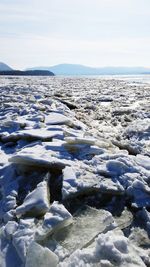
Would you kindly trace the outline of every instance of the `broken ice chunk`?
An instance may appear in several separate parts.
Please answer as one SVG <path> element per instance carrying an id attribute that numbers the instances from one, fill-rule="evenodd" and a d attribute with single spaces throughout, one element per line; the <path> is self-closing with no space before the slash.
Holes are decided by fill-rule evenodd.
<path id="1" fill-rule="evenodd" d="M 128 227 L 133 221 L 133 216 L 131 212 L 125 208 L 122 213 L 119 217 L 115 217 L 115 221 L 117 224 L 119 228 L 120 229 L 124 229 Z"/>
<path id="2" fill-rule="evenodd" d="M 58 259 L 57 255 L 52 252 L 52 251 L 47 248 L 43 247 L 37 243 L 36 242 L 32 242 L 29 246 L 28 249 L 26 261 L 25 267 L 51 267 L 56 267 L 58 263 Z"/>
<path id="3" fill-rule="evenodd" d="M 75 141 L 75 143 L 71 141 L 70 142 L 70 138 L 69 138 L 69 142 L 64 143 L 64 146 L 68 152 L 72 154 L 77 158 L 80 160 L 86 159 L 90 159 L 96 155 L 98 155 L 104 153 L 104 149 L 101 148 L 97 146 L 90 145 L 90 141 L 92 144 L 92 140 L 88 140 L 87 142 L 87 139 L 80 143 L 81 139 L 80 139 L 79 143 Z M 89 141 L 89 145 L 88 143 Z M 65 139 L 66 141 L 66 138 Z"/>
<path id="4" fill-rule="evenodd" d="M 71 122 L 70 118 L 68 118 L 64 115 L 60 113 L 51 112 L 48 116 L 45 116 L 45 123 L 48 125 L 54 125 L 67 124 L 65 125 L 69 124 L 70 120 Z"/>
<path id="5" fill-rule="evenodd" d="M 20 216 L 24 214 L 29 215 L 35 216 L 39 216 L 43 215 L 48 211 L 49 207 L 49 195 L 47 183 L 45 180 L 37 185 L 37 188 L 27 195 L 22 205 L 16 208 L 16 215 Z"/>
<path id="6" fill-rule="evenodd" d="M 63 178 L 62 195 L 63 199 L 67 198 L 67 196 L 71 196 L 69 195 L 77 192 L 77 185 L 78 185 L 75 172 L 73 171 L 72 167 L 68 167 L 68 166 L 63 169 Z"/>
<path id="7" fill-rule="evenodd" d="M 63 131 L 65 137 L 81 137 L 81 139 L 84 135 L 84 131 L 70 128 L 68 126 L 64 126 Z"/>
<path id="8" fill-rule="evenodd" d="M 117 181 L 113 182 L 112 180 L 107 178 L 103 178 L 102 182 L 100 184 L 100 192 L 106 194 L 104 193 L 108 194 L 117 195 L 121 195 L 125 193 L 123 186 L 118 182 L 120 181 Z"/>
<path id="9" fill-rule="evenodd" d="M 138 219 L 140 220 L 141 224 L 141 227 L 132 227 L 128 239 L 129 240 L 133 243 L 132 244 L 136 245 L 137 253 L 139 253 L 139 254 L 145 263 L 147 262 L 146 266 L 149 266 L 150 260 L 150 250 L 145 248 L 149 248 L 150 243 L 150 239 L 148 235 L 147 230 L 144 229 L 143 226 L 146 226 L 142 224 L 143 222 L 143 218 L 139 217 Z M 144 251 L 145 256 L 141 254 L 143 254 Z M 139 216 L 140 216 L 140 214 L 136 214 Z M 146 259 L 145 257 L 146 255 Z"/>
<path id="10" fill-rule="evenodd" d="M 146 182 L 144 183 L 141 181 L 137 179 L 127 188 L 127 190 L 126 191 L 128 196 L 130 197 L 132 202 L 132 206 L 138 208 L 146 207 L 150 207 L 150 189 L 146 183 Z"/>
<path id="11" fill-rule="evenodd" d="M 148 170 L 150 170 L 150 158 L 147 156 L 141 155 L 137 155 L 135 159 L 137 163 L 138 164 Z"/>
<path id="12" fill-rule="evenodd" d="M 2 137 L 2 141 L 5 142 L 16 141 L 20 139 L 25 140 L 31 141 L 36 140 L 48 141 L 52 140 L 52 138 L 56 137 L 62 139 L 63 137 L 63 131 L 61 129 L 57 130 L 53 129 L 54 130 L 50 131 L 47 129 L 32 129 L 30 130 L 24 130 L 12 133 L 6 136 Z"/>
<path id="13" fill-rule="evenodd" d="M 47 236 L 51 234 L 55 231 L 59 229 L 63 228 L 68 225 L 72 223 L 72 216 L 66 209 L 63 205 L 58 203 L 59 202 L 53 202 L 49 210 L 45 215 L 44 217 L 44 221 L 42 226 L 38 228 L 35 234 L 35 239 L 38 240 L 42 240 L 46 238 Z"/>
<path id="14" fill-rule="evenodd" d="M 88 137 L 87 138 L 83 137 L 65 137 L 64 139 L 67 143 L 72 144 L 84 144 L 91 145 L 95 145 L 96 140 L 94 138 Z"/>
<path id="15" fill-rule="evenodd" d="M 9 221 L 14 220 L 15 216 L 15 210 L 11 210 L 9 211 L 4 213 L 3 218 L 3 219 L 5 223 Z"/>
<path id="16" fill-rule="evenodd" d="M 63 170 L 63 179 L 66 181 L 70 182 L 74 185 L 76 185 L 77 184 L 76 179 L 76 175 L 72 168 L 73 167 L 70 167 L 66 166 Z"/>
<path id="17" fill-rule="evenodd" d="M 18 254 L 22 261 L 23 262 L 25 262 L 27 251 L 28 247 L 33 240 L 34 238 L 34 230 L 27 228 L 18 228 L 18 229 L 13 235 L 13 240 L 12 242 L 14 246 L 15 247 Z"/>
<path id="18" fill-rule="evenodd" d="M 10 209 L 15 209 L 16 205 L 16 198 L 13 196 L 10 195 L 6 197 L 5 200 L 5 205 L 4 210 L 7 211 L 12 210 Z"/>
<path id="19" fill-rule="evenodd" d="M 10 239 L 9 241 L 1 232 L 2 228 L 0 230 L 0 266 L 3 267 L 22 267 L 22 263 L 20 258 L 17 253 L 15 248 L 12 243 Z"/>
<path id="20" fill-rule="evenodd" d="M 109 171 L 117 175 L 119 175 L 123 174 L 127 172 L 131 172 L 129 170 L 129 168 L 125 163 L 121 162 L 118 160 L 109 160 L 106 164 L 106 166 L 108 170 Z"/>
<path id="21" fill-rule="evenodd" d="M 144 208 L 138 212 L 137 215 L 137 216 L 140 220 L 141 222 L 142 220 L 142 227 L 144 225 L 146 229 L 149 236 L 150 238 L 150 212 L 147 211 L 146 208 Z"/>
<path id="22" fill-rule="evenodd" d="M 5 226 L 4 230 L 5 234 L 5 236 L 9 239 L 11 239 L 14 232 L 16 232 L 16 231 L 18 227 L 18 223 L 17 223 L 14 221 L 9 221 Z"/>
<path id="23" fill-rule="evenodd" d="M 103 259 L 107 259 L 111 264 L 115 263 L 116 266 L 129 266 L 127 267 L 134 266 L 139 266 L 144 267 L 145 265 L 141 259 L 139 255 L 137 255 L 136 249 L 130 244 L 128 239 L 124 236 L 122 231 L 118 230 L 114 230 L 106 233 L 107 234 L 102 234 L 98 236 L 95 251 L 95 256 L 98 260 Z"/>

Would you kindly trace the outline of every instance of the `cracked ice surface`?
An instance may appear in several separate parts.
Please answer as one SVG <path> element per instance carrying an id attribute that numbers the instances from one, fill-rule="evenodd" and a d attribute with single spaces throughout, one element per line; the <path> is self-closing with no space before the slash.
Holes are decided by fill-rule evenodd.
<path id="1" fill-rule="evenodd" d="M 150 124 L 150 88 L 149 84 L 129 82 L 122 79 L 103 78 L 17 77 L 0 77 L 0 84 L 0 221 L 0 267 L 67 266 L 150 266 Z"/>

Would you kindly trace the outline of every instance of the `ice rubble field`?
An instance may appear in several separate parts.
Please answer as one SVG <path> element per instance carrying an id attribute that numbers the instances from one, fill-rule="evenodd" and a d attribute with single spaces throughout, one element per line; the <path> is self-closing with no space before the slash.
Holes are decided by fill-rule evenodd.
<path id="1" fill-rule="evenodd" d="M 83 78 L 37 77 L 0 77 L 0 220 L 0 267 L 80 267 L 99 266 L 103 267 L 122 266 L 126 267 L 143 266 L 150 266 L 150 127 L 150 85 L 113 79 Z"/>

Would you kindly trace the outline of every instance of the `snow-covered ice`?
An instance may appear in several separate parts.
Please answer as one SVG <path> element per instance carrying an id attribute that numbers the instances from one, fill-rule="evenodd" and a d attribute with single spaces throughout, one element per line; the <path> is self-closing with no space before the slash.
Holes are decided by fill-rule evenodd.
<path id="1" fill-rule="evenodd" d="M 55 77 L 0 77 L 0 216 L 0 267 L 32 267 L 36 266 L 69 267 L 97 266 L 106 267 L 119 266 L 123 267 L 150 266 L 150 108 L 150 89 L 149 84 L 133 83 L 126 80 L 86 77 L 79 78 Z"/>

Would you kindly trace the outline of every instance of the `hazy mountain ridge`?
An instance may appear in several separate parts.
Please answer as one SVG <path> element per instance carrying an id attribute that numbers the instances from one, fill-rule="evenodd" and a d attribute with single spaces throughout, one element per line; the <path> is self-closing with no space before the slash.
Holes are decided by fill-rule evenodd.
<path id="1" fill-rule="evenodd" d="M 65 64 L 67 63 L 50 66 L 43 66 L 28 68 L 26 70 L 22 71 L 13 69 L 6 64 L 2 62 L 0 62 L 0 69 L 1 75 L 55 75 L 105 75 L 127 75 L 150 74 L 150 68 L 140 67 L 102 67 L 98 68 L 86 66 L 78 64 Z M 49 71 L 50 73 L 46 72 Z"/>
<path id="2" fill-rule="evenodd" d="M 138 67 L 107 67 L 95 68 L 82 65 L 74 64 L 60 64 L 53 66 L 49 67 L 45 66 L 45 67 L 42 66 L 30 68 L 27 70 L 48 70 L 53 72 L 57 75 L 115 75 L 119 74 L 123 75 L 128 74 L 150 74 L 150 68 Z"/>
<path id="3" fill-rule="evenodd" d="M 0 71 L 12 71 L 13 69 L 9 66 L 6 64 L 2 62 L 0 62 Z"/>
<path id="4" fill-rule="evenodd" d="M 13 69 L 6 64 L 1 62 L 0 63 L 0 75 L 4 75 L 17 76 L 54 76 L 54 73 L 48 70 L 38 70 L 40 69 L 34 70 L 28 70 L 24 71 L 18 70 Z"/>

